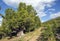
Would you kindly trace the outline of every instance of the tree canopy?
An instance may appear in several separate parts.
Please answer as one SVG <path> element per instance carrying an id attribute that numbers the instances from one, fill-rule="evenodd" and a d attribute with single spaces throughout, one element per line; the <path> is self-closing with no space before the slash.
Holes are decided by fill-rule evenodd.
<path id="1" fill-rule="evenodd" d="M 39 27 L 41 24 L 40 19 L 37 15 L 36 17 L 37 13 L 36 11 L 31 5 L 27 5 L 24 3 L 20 3 L 17 9 L 17 11 L 16 11 L 11 8 L 6 9 L 4 19 L 3 17 L 2 27 L 2 31 L 7 34 L 13 32 L 13 29 L 18 29 L 16 28 L 22 29 L 20 28 L 25 29 L 26 32 L 29 32 L 34 29 Z"/>

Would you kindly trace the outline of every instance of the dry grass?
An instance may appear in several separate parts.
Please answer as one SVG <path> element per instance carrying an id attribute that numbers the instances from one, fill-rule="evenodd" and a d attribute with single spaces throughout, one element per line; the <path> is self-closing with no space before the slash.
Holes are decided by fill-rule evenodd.
<path id="1" fill-rule="evenodd" d="M 20 38 L 20 41 L 38 41 L 36 39 L 38 38 L 41 33 L 41 28 L 37 29 L 36 30 L 25 35 L 24 37 Z"/>
<path id="2" fill-rule="evenodd" d="M 0 40 L 1 41 L 38 41 L 36 39 L 38 38 L 41 33 L 41 29 L 43 27 L 38 28 L 40 29 L 37 29 L 34 31 L 26 34 L 20 38 L 20 35 L 19 37 L 15 37 L 9 40 L 7 38 Z"/>

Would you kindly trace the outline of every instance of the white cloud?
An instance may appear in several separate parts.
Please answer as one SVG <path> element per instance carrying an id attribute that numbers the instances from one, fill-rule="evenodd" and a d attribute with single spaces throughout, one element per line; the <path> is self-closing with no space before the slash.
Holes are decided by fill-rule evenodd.
<path id="1" fill-rule="evenodd" d="M 16 6 L 21 2 L 25 2 L 23 3 L 29 4 L 35 6 L 40 2 L 41 3 L 51 3 L 56 0 L 2 0 L 8 5 L 12 6 Z"/>
<path id="2" fill-rule="evenodd" d="M 50 15 L 51 20 L 53 18 L 60 17 L 60 12 L 57 13 L 53 14 Z"/>
<path id="3" fill-rule="evenodd" d="M 55 9 L 51 8 L 46 11 L 45 12 L 45 13 L 49 12 L 49 14 L 53 14 L 51 13 L 55 11 Z"/>
<path id="4" fill-rule="evenodd" d="M 47 9 L 50 11 L 55 11 L 55 9 L 51 8 L 52 9 Z"/>
<path id="5" fill-rule="evenodd" d="M 0 18 L 0 27 L 2 23 L 2 18 Z"/>
<path id="6" fill-rule="evenodd" d="M 45 16 L 47 15 L 43 12 L 39 12 L 39 14 L 37 14 L 40 18 Z"/>
<path id="7" fill-rule="evenodd" d="M 52 3 L 53 4 L 55 0 L 4 0 L 2 1 L 6 3 L 4 4 L 6 4 L 13 7 L 17 7 L 20 2 L 23 2 L 27 4 L 28 5 L 32 5 L 36 10 L 39 16 L 42 17 L 46 16 L 45 12 L 44 12 L 46 5 L 48 7 L 52 7 Z"/>

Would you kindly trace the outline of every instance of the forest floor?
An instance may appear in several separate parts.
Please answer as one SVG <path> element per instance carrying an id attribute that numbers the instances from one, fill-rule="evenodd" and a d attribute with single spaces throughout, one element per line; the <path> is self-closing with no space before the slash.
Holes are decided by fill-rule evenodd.
<path id="1" fill-rule="evenodd" d="M 5 38 L 0 40 L 1 41 L 37 41 L 37 39 L 42 32 L 41 30 L 42 28 L 41 26 L 40 28 L 35 30 L 35 31 L 28 33 L 21 37 L 22 36 L 15 37 L 11 39 L 9 39 Z"/>

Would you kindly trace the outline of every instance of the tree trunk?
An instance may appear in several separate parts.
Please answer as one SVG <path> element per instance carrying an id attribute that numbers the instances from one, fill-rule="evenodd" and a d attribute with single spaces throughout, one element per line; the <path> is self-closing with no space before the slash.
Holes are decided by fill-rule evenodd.
<path id="1" fill-rule="evenodd" d="M 19 36 L 20 36 L 20 37 L 24 35 L 23 30 L 22 30 L 16 35 Z"/>

